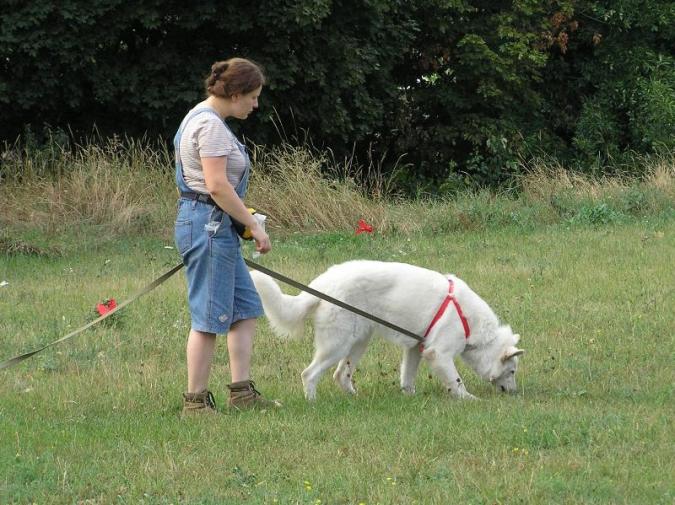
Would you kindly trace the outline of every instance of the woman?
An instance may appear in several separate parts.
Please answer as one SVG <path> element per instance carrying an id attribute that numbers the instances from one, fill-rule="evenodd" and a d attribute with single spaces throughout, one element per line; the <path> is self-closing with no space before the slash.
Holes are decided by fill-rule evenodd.
<path id="1" fill-rule="evenodd" d="M 175 229 L 175 241 L 186 268 L 191 325 L 187 346 L 188 385 L 184 398 L 183 414 L 212 413 L 216 408 L 208 383 L 217 335 L 226 333 L 232 382 L 228 387 L 230 391 L 229 406 L 236 408 L 269 407 L 278 403 L 263 399 L 250 379 L 250 365 L 256 318 L 263 314 L 262 306 L 242 257 L 238 235 L 232 225 L 232 218 L 250 228 L 257 252 L 266 253 L 271 249 L 270 239 L 243 203 L 250 172 L 250 163 L 246 150 L 229 129 L 224 120 L 229 117 L 244 119 L 258 107 L 258 99 L 265 81 L 262 71 L 255 63 L 240 57 L 214 63 L 205 84 L 207 98 L 192 109 L 183 120 L 174 139 L 176 158 L 176 180 L 180 194 Z"/>

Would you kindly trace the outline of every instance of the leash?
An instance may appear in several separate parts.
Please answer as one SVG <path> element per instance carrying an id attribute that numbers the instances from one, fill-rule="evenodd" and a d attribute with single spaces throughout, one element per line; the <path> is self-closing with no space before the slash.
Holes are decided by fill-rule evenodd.
<path id="1" fill-rule="evenodd" d="M 259 271 L 276 279 L 299 289 L 363 317 L 401 333 L 414 339 L 421 343 L 424 342 L 424 338 L 408 330 L 364 311 L 358 308 L 311 288 L 279 273 L 269 269 L 248 259 L 245 259 L 246 264 L 251 268 Z"/>
<path id="2" fill-rule="evenodd" d="M 410 337 L 421 343 L 426 339 L 406 329 L 371 314 L 301 283 L 252 261 L 245 258 L 245 263 L 251 268 L 259 271 L 289 285 L 311 294 L 330 303 Z M 64 336 L 35 350 L 22 354 L 0 363 L 0 370 L 13 366 L 43 351 L 48 348 L 68 340 L 105 319 L 154 289 L 163 283 L 181 269 L 184 265 L 180 263 L 169 270 L 129 298 L 105 314 Z"/>
<path id="3" fill-rule="evenodd" d="M 183 267 L 183 263 L 180 263 L 159 277 L 139 291 L 130 298 L 121 303 L 116 307 L 105 314 L 61 338 L 35 350 L 19 355 L 0 363 L 0 369 L 8 368 L 21 362 L 37 354 L 50 347 L 65 341 L 69 339 L 109 317 L 127 305 L 133 302 L 137 299 L 151 291 L 163 283 Z"/>

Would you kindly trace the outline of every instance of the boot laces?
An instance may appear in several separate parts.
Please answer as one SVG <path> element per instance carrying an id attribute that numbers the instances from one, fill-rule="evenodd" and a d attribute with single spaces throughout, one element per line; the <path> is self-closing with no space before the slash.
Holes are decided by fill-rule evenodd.
<path id="1" fill-rule="evenodd" d="M 211 392 L 212 391 L 207 391 L 207 394 L 204 400 L 205 405 L 209 408 L 216 410 L 215 398 Z"/>
<path id="2" fill-rule="evenodd" d="M 250 390 L 257 396 L 261 396 L 261 393 L 255 388 L 255 384 L 251 379 L 250 384 Z"/>

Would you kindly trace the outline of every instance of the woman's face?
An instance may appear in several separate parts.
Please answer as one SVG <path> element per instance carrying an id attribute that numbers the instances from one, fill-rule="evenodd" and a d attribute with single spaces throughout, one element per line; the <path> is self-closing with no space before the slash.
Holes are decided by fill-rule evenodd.
<path id="1" fill-rule="evenodd" d="M 258 108 L 258 98 L 261 94 L 262 86 L 253 91 L 245 94 L 240 94 L 233 96 L 234 109 L 233 114 L 237 119 L 246 119 L 252 111 Z"/>

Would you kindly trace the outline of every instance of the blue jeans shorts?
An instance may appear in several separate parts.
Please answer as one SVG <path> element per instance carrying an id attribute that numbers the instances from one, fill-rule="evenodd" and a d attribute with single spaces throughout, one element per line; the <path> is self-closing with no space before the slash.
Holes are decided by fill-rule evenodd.
<path id="1" fill-rule="evenodd" d="M 232 324 L 240 320 L 260 317 L 264 312 L 261 302 L 241 253 L 240 240 L 233 227 L 229 216 L 217 207 L 197 201 L 180 198 L 178 204 L 178 209 L 175 227 L 175 240 L 176 246 L 183 259 L 188 283 L 188 299 L 191 316 L 191 329 L 199 331 L 220 334 L 227 333 Z"/>

